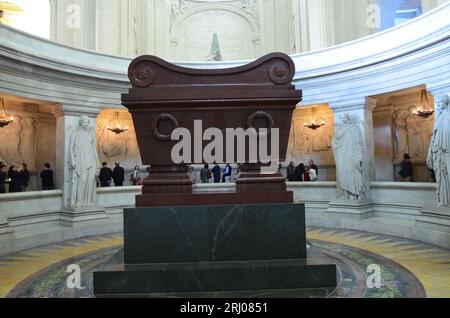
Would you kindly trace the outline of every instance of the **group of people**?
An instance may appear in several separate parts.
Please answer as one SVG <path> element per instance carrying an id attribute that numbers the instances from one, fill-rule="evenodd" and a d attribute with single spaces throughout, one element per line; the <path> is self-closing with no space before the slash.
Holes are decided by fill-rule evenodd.
<path id="1" fill-rule="evenodd" d="M 11 165 L 8 170 L 6 163 L 0 162 L 0 193 L 6 193 L 7 189 L 6 185 L 8 185 L 8 192 L 10 193 L 25 192 L 29 186 L 30 178 L 30 173 L 25 162 L 21 166 Z M 53 172 L 50 168 L 50 164 L 45 162 L 44 169 L 40 174 L 42 190 L 54 190 L 54 181 Z"/>
<path id="2" fill-rule="evenodd" d="M 10 193 L 25 192 L 29 186 L 30 178 L 30 172 L 27 168 L 27 164 L 25 162 L 19 167 L 12 165 L 8 169 L 7 165 L 0 161 L 0 194 L 9 192 Z M 125 179 L 125 170 L 120 165 L 120 163 L 116 162 L 114 170 L 109 168 L 106 162 L 103 162 L 98 179 L 98 186 L 105 187 L 110 187 L 113 181 L 116 187 L 120 187 L 123 186 Z M 43 169 L 40 174 L 42 191 L 46 191 L 55 189 L 54 177 L 54 173 L 49 163 L 45 163 Z M 139 166 L 136 166 L 130 176 L 130 183 L 134 185 L 142 185 L 142 179 L 140 175 L 140 170 Z"/>
<path id="3" fill-rule="evenodd" d="M 98 182 L 100 187 L 110 187 L 113 180 L 115 186 L 118 187 L 122 187 L 125 180 L 125 171 L 123 167 L 121 167 L 119 162 L 116 162 L 115 165 L 114 169 L 109 168 L 107 163 L 103 161 L 102 165 L 102 169 L 101 167 Z"/>
<path id="4" fill-rule="evenodd" d="M 121 167 L 119 162 L 116 162 L 114 169 L 109 168 L 107 163 L 103 161 L 98 180 L 98 186 L 103 187 L 111 187 L 113 181 L 115 187 L 122 187 L 124 183 L 125 179 L 125 171 L 123 167 Z M 134 186 L 143 184 L 143 180 L 141 174 L 140 168 L 137 164 L 130 175 L 129 182 Z"/>
<path id="5" fill-rule="evenodd" d="M 25 163 L 18 167 L 15 165 L 11 165 L 8 170 L 7 167 L 3 162 L 0 165 L 1 174 L 0 183 L 0 193 L 6 193 L 6 184 L 9 184 L 8 191 L 10 193 L 24 192 L 28 186 L 30 178 L 30 173 Z"/>
<path id="6" fill-rule="evenodd" d="M 300 163 L 296 168 L 293 162 L 290 162 L 287 169 L 287 180 L 291 182 L 299 182 L 306 181 L 304 182 L 313 181 L 318 181 L 318 168 L 315 164 L 313 160 L 309 160 L 308 165 L 304 165 L 303 163 Z"/>
<path id="7" fill-rule="evenodd" d="M 232 168 L 230 164 L 226 164 L 226 165 L 222 172 L 222 170 L 220 166 L 216 165 L 210 170 L 208 164 L 205 164 L 203 169 L 200 172 L 200 178 L 202 183 L 209 183 L 212 178 L 215 184 L 216 183 L 224 183 L 229 182 L 231 181 L 232 173 Z M 238 170 L 237 175 L 239 172 L 239 167 Z"/>

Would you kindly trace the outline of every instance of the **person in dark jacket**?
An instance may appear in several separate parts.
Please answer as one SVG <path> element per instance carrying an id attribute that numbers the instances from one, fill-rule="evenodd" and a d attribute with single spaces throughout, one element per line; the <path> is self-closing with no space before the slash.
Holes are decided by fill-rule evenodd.
<path id="1" fill-rule="evenodd" d="M 0 163 L 0 194 L 2 194 L 6 193 L 5 182 L 7 178 L 6 166 L 2 163 Z"/>
<path id="2" fill-rule="evenodd" d="M 207 164 L 205 164 L 203 169 L 201 169 L 200 176 L 201 182 L 204 183 L 209 183 L 209 179 L 211 178 L 211 171 L 209 169 L 209 165 Z"/>
<path id="3" fill-rule="evenodd" d="M 409 154 L 406 154 L 405 153 L 403 162 L 401 164 L 401 169 L 399 173 L 402 182 L 410 182 L 412 181 L 413 171 L 413 166 L 411 160 L 411 158 Z"/>
<path id="4" fill-rule="evenodd" d="M 117 187 L 122 187 L 125 179 L 124 177 L 125 173 L 124 168 L 121 167 L 119 162 L 117 162 L 113 171 L 112 177 L 115 185 Z"/>
<path id="5" fill-rule="evenodd" d="M 216 164 L 213 168 L 212 171 L 212 172 L 214 179 L 214 183 L 220 183 L 221 175 L 221 170 L 220 166 Z"/>
<path id="6" fill-rule="evenodd" d="M 316 166 L 313 160 L 309 160 L 309 167 L 315 170 L 317 177 L 319 176 L 319 173 L 317 165 Z"/>
<path id="7" fill-rule="evenodd" d="M 13 193 L 22 192 L 22 189 L 20 183 L 20 176 L 19 172 L 13 164 L 9 169 L 8 172 L 8 178 L 10 179 L 9 188 L 9 193 Z"/>
<path id="8" fill-rule="evenodd" d="M 23 163 L 19 171 L 19 183 L 21 188 L 21 192 L 25 192 L 29 184 L 30 177 L 30 173 L 28 169 L 27 168 L 27 164 L 25 163 Z"/>
<path id="9" fill-rule="evenodd" d="M 44 165 L 44 169 L 40 174 L 41 182 L 43 191 L 53 190 L 54 188 L 54 174 L 52 170 L 50 169 L 50 165 L 49 163 L 45 163 Z"/>
<path id="10" fill-rule="evenodd" d="M 102 166 L 103 166 L 100 171 L 99 179 L 101 187 L 110 187 L 111 183 L 111 180 L 113 175 L 113 171 L 108 167 L 106 162 L 103 162 Z"/>
<path id="11" fill-rule="evenodd" d="M 222 180 L 222 183 L 226 183 L 229 182 L 232 175 L 232 169 L 230 165 L 228 164 L 227 163 L 224 169 Z"/>
<path id="12" fill-rule="evenodd" d="M 287 180 L 290 181 L 294 181 L 295 167 L 293 162 L 291 161 L 287 168 Z"/>
<path id="13" fill-rule="evenodd" d="M 295 169 L 294 174 L 293 181 L 299 182 L 303 181 L 303 178 L 305 167 L 303 163 L 300 163 Z"/>

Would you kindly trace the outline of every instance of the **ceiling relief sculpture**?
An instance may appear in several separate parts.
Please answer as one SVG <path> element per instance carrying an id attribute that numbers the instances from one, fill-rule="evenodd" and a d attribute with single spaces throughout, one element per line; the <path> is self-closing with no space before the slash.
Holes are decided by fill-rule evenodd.
<path id="1" fill-rule="evenodd" d="M 259 4 L 259 0 L 239 0 L 217 1 L 207 1 L 185 0 L 171 0 L 171 5 L 170 28 L 172 31 L 172 27 L 176 19 L 180 16 L 193 9 L 198 8 L 205 10 L 216 8 L 224 5 L 228 6 L 232 6 L 234 10 L 241 10 L 248 14 L 252 17 L 259 27 L 260 15 Z"/>

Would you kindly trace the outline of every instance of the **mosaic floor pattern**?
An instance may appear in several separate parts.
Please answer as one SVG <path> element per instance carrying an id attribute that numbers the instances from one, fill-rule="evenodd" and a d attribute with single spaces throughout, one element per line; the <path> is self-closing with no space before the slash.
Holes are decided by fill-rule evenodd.
<path id="1" fill-rule="evenodd" d="M 173 297 L 333 297 L 381 298 L 450 297 L 450 251 L 425 243 L 389 236 L 355 231 L 310 227 L 307 231 L 310 247 L 307 253 L 311 259 L 319 259 L 336 264 L 338 268 L 338 287 L 334 289 L 260 291 L 249 291 L 243 292 L 187 295 L 173 294 Z M 0 258 L 0 297 L 51 298 L 82 298 L 93 297 L 92 276 L 93 271 L 113 269 L 120 267 L 123 239 L 121 234 L 114 234 L 75 240 L 29 250 L 6 257 Z M 65 271 L 70 264 L 78 264 L 82 271 L 82 290 L 66 288 L 66 281 L 69 274 Z M 367 287 L 368 267 L 372 264 L 378 265 L 381 270 L 381 288 L 371 288 Z M 151 297 L 159 297 L 162 295 L 151 295 Z"/>

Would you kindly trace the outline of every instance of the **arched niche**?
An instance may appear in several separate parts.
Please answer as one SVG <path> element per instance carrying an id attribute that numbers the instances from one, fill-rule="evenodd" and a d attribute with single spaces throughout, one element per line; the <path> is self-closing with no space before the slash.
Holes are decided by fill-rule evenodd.
<path id="1" fill-rule="evenodd" d="M 332 147 L 332 139 L 334 135 L 334 114 L 332 109 L 326 104 L 312 105 L 298 106 L 293 114 L 286 164 L 292 161 L 296 166 L 302 163 L 307 165 L 309 160 L 313 160 L 319 169 L 319 181 L 336 181 L 335 162 Z M 305 123 L 310 124 L 315 117 L 315 123 L 326 123 L 323 126 L 316 129 L 305 127 Z"/>
<path id="2" fill-rule="evenodd" d="M 428 105 L 427 108 L 434 108 L 434 97 L 430 92 L 426 92 L 426 97 L 422 93 L 426 88 L 425 84 L 401 90 L 390 92 L 374 96 L 377 100 L 377 105 L 373 110 L 375 165 L 376 181 L 384 182 L 401 181 L 399 173 L 404 155 L 409 153 L 413 167 L 413 172 L 412 181 L 417 182 L 433 182 L 431 171 L 427 168 L 426 163 L 429 148 L 433 132 L 434 120 L 434 114 L 428 117 L 419 117 L 412 112 L 418 107 L 423 107 L 425 101 Z"/>
<path id="3" fill-rule="evenodd" d="M 256 18 L 247 11 L 235 6 L 226 4 L 213 3 L 209 4 L 204 4 L 190 8 L 176 14 L 172 13 L 174 16 L 171 26 L 170 38 L 171 44 L 171 60 L 205 61 L 211 50 L 212 38 L 215 32 L 218 36 L 221 53 L 224 60 L 233 60 L 252 59 L 260 54 L 260 27 Z"/>

